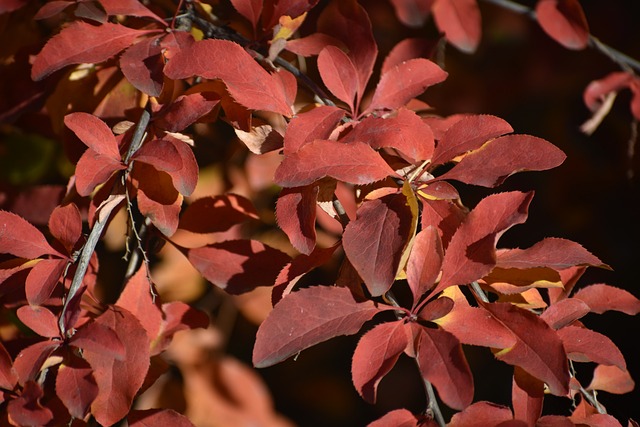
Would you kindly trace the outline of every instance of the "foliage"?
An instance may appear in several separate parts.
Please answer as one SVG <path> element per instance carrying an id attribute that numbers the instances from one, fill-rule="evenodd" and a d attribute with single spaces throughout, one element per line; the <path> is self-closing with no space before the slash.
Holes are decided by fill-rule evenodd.
<path id="1" fill-rule="evenodd" d="M 476 0 L 391 0 L 400 22 L 421 28 L 429 17 L 443 37 L 438 46 L 422 39 L 406 38 L 381 59 L 367 9 L 354 0 L 332 2 L 231 0 L 231 6 L 216 2 L 140 2 L 136 0 L 47 2 L 0 1 L 0 11 L 15 19 L 32 17 L 51 29 L 34 45 L 16 43 L 3 58 L 3 68 L 20 75 L 22 89 L 0 115 L 6 123 L 17 123 L 35 112 L 48 123 L 33 131 L 64 144 L 59 162 L 71 171 L 65 186 L 43 186 L 25 195 L 27 209 L 6 204 L 0 218 L 0 297 L 4 324 L 0 352 L 1 425 L 114 425 L 126 419 L 130 425 L 207 425 L 211 418 L 230 426 L 249 420 L 270 425 L 288 425 L 273 409 L 256 375 L 233 359 L 220 357 L 209 365 L 207 342 L 221 340 L 209 319 L 224 308 L 207 306 L 197 285 L 202 278 L 235 299 L 216 293 L 221 300 L 245 305 L 265 294 L 269 300 L 268 315 L 246 308 L 260 323 L 253 349 L 253 365 L 258 368 L 270 367 L 328 339 L 363 332 L 351 359 L 352 384 L 363 400 L 375 405 L 380 382 L 404 356 L 414 361 L 426 395 L 421 414 L 396 408 L 369 425 L 373 426 L 445 425 L 441 403 L 456 412 L 447 425 L 592 425 L 620 425 L 598 400 L 596 391 L 623 394 L 634 388 L 623 354 L 608 337 L 585 326 L 583 317 L 612 310 L 635 316 L 640 310 L 640 301 L 628 291 L 601 283 L 576 289 L 576 284 L 588 267 L 611 268 L 579 244 L 563 238 L 545 238 L 526 248 L 498 247 L 504 232 L 526 221 L 534 191 L 494 191 L 471 207 L 462 203 L 460 184 L 496 189 L 515 173 L 553 169 L 565 162 L 565 153 L 543 138 L 516 133 L 506 120 L 487 114 L 437 115 L 419 96 L 449 76 L 433 59 L 447 42 L 468 54 L 478 49 L 482 18 Z M 631 61 L 592 37 L 578 0 L 539 0 L 534 11 L 513 2 L 490 1 L 533 17 L 550 37 L 568 49 L 593 47 L 615 58 L 623 67 L 585 88 L 584 104 L 595 113 L 583 130 L 592 133 L 609 111 L 618 91 L 630 89 L 632 116 L 640 121 L 640 88 Z M 513 367 L 511 382 L 511 408 L 474 398 L 474 377 L 465 352 L 467 346 L 488 347 L 497 360 Z M 183 408 L 164 404 L 160 394 L 173 364 L 184 378 Z M 124 253 L 126 271 L 116 279 L 103 264 L 110 251 Z M 564 414 L 542 412 L 547 395 L 567 398 Z M 595 365 L 591 384 L 582 384 L 576 373 Z M 334 271 L 328 286 L 312 278 L 321 269 Z M 238 143 L 231 149 L 222 134 L 233 134 Z M 218 388 L 202 379 L 216 375 Z M 270 220 L 284 233 L 268 228 Z"/>

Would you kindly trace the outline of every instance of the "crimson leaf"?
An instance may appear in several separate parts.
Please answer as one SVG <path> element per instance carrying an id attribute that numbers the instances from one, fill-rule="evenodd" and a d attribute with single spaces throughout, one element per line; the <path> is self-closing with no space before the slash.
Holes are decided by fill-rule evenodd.
<path id="1" fill-rule="evenodd" d="M 305 349 L 334 337 L 344 335 L 352 335 L 359 331 L 363 324 L 385 308 L 379 308 L 371 301 L 357 302 L 348 288 L 315 286 L 303 289 L 289 295 L 277 304 L 258 330 L 253 353 L 253 363 L 255 367 L 261 368 L 274 365 Z M 290 319 L 297 319 L 294 323 Z"/>

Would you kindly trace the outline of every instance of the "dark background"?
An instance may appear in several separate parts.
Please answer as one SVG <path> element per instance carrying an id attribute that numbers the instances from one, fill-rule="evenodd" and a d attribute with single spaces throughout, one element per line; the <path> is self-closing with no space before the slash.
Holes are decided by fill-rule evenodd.
<path id="1" fill-rule="evenodd" d="M 450 76 L 444 83 L 428 90 L 424 98 L 439 114 L 470 113 L 492 114 L 507 120 L 517 132 L 544 138 L 561 148 L 568 156 L 564 164 L 552 171 L 523 173 L 511 177 L 497 190 L 535 190 L 536 194 L 530 208 L 528 222 L 508 231 L 499 242 L 500 247 L 528 247 L 545 237 L 561 237 L 578 242 L 613 268 L 613 271 L 589 268 L 577 286 L 602 283 L 626 289 L 638 296 L 640 213 L 639 207 L 640 161 L 629 155 L 632 119 L 629 109 L 630 91 L 620 93 L 610 114 L 592 136 L 583 135 L 578 127 L 591 116 L 581 98 L 587 83 L 620 69 L 602 54 L 592 49 L 577 51 L 567 50 L 552 40 L 529 18 L 480 1 L 483 24 L 483 38 L 476 54 L 467 55 L 450 46 L 446 48 L 445 67 Z M 350 382 L 351 356 L 357 342 L 358 336 L 338 338 L 304 351 L 296 362 L 289 360 L 277 366 L 260 371 L 267 380 L 276 400 L 277 408 L 301 426 L 362 426 L 392 409 L 405 407 L 416 412 L 423 410 L 424 394 L 414 365 L 405 356 L 379 386 L 379 402 L 373 407 L 361 401 Z M 618 1 L 581 1 L 593 35 L 605 43 L 635 58 L 640 58 L 640 2 Z M 476 382 L 475 401 L 488 400 L 510 405 L 511 368 L 496 361 L 486 348 L 466 348 L 467 354 Z M 601 315 L 591 314 L 583 320 L 587 326 L 610 337 L 620 348 L 636 381 L 640 376 L 640 323 L 638 318 L 614 312 Z M 389 3 L 385 1 L 365 1 L 364 5 L 371 17 L 381 59 L 399 41 L 406 37 L 432 37 L 437 34 L 431 21 L 419 30 L 409 30 L 399 24 Z M 634 392 L 621 396 L 599 393 L 599 399 L 625 426 L 629 417 L 640 420 L 640 393 Z M 569 415 L 569 400 L 550 397 L 545 400 L 545 413 Z M 486 189 L 462 188 L 463 200 L 470 207 L 490 192 Z M 580 363 L 584 374 L 583 383 L 588 385 L 593 366 Z"/>

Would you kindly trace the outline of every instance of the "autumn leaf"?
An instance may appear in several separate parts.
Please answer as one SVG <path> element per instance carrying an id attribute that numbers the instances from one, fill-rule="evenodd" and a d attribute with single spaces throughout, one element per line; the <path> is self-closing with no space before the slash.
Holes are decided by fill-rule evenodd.
<path id="1" fill-rule="evenodd" d="M 50 246 L 45 237 L 37 228 L 16 214 L 0 210 L 0 253 L 8 253 L 21 258 L 34 259 L 46 254 L 62 256 L 61 254 Z"/>
<path id="2" fill-rule="evenodd" d="M 473 377 L 459 342 L 455 336 L 444 330 L 427 328 L 412 322 L 414 334 L 417 340 L 416 357 L 423 378 L 431 382 L 438 392 L 439 396 L 446 405 L 454 409 L 462 410 L 471 404 L 473 399 L 474 389 Z"/>
<path id="3" fill-rule="evenodd" d="M 127 416 L 128 425 L 131 427 L 149 427 L 163 425 L 177 427 L 192 427 L 194 426 L 187 417 L 171 409 L 149 409 L 145 410 L 132 410 Z"/>
<path id="4" fill-rule="evenodd" d="M 137 38 L 159 31 L 157 30 L 139 30 L 128 28 L 119 24 L 105 23 L 95 26 L 82 21 L 74 21 L 58 34 L 51 38 L 36 57 L 31 72 L 32 78 L 37 81 L 68 65 L 84 63 L 100 63 L 117 54 L 132 44 Z"/>
<path id="5" fill-rule="evenodd" d="M 345 229 L 343 236 L 343 246 L 347 256 L 364 281 L 370 293 L 374 296 L 379 296 L 383 294 L 392 286 L 397 274 L 403 250 L 412 236 L 412 213 L 405 195 L 401 193 L 396 193 L 372 200 L 364 202 L 358 210 L 356 220 L 349 222 Z"/>
<path id="6" fill-rule="evenodd" d="M 505 249 L 497 251 L 497 266 L 504 268 L 521 268 L 548 267 L 558 270 L 562 270 L 576 266 L 593 266 L 606 268 L 610 268 L 579 244 L 566 239 L 556 238 L 546 238 L 526 249 Z"/>
<path id="7" fill-rule="evenodd" d="M 284 153 L 287 155 L 296 152 L 305 145 L 316 140 L 327 140 L 337 125 L 345 115 L 345 111 L 339 108 L 331 106 L 320 106 L 309 111 L 298 114 L 291 120 L 287 128 L 284 138 Z"/>
<path id="8" fill-rule="evenodd" d="M 371 301 L 357 302 L 347 288 L 315 286 L 303 289 L 289 295 L 277 304 L 258 330 L 253 355 L 253 363 L 255 367 L 260 368 L 272 366 L 305 349 L 334 337 L 344 335 L 352 335 L 359 331 L 363 324 L 385 308 L 379 308 Z M 292 318 L 298 321 L 291 322 Z"/>
<path id="9" fill-rule="evenodd" d="M 371 403 L 376 403 L 377 388 L 380 381 L 393 367 L 409 343 L 409 336 L 406 330 L 404 320 L 390 322 L 379 324 L 362 336 L 355 350 L 352 361 L 352 377 L 355 388 L 365 401 Z"/>
<path id="10" fill-rule="evenodd" d="M 382 417 L 374 421 L 367 425 L 367 427 L 417 427 L 419 426 L 417 418 L 409 411 L 403 408 L 394 410 L 387 413 Z"/>
<path id="11" fill-rule="evenodd" d="M 590 33 L 587 21 L 581 6 L 578 0 L 538 0 L 535 11 L 538 22 L 544 31 L 552 38 L 565 47 L 569 49 L 579 50 L 584 48 L 588 45 Z"/>
<path id="12" fill-rule="evenodd" d="M 435 0 L 432 9 L 435 22 L 439 30 L 444 33 L 448 41 L 463 52 L 468 53 L 472 53 L 476 50 L 481 38 L 481 18 L 479 8 L 476 0 Z"/>
<path id="13" fill-rule="evenodd" d="M 238 44 L 224 40 L 209 40 L 200 41 L 176 53 L 165 67 L 164 72 L 170 79 L 182 79 L 191 77 L 195 75 L 209 79 L 221 79 L 227 87 L 231 95 L 237 102 L 250 109 L 271 111 L 288 116 L 292 115 L 290 106 L 287 101 L 287 96 L 282 80 L 270 74 L 257 64 L 253 58 Z"/>
<path id="14" fill-rule="evenodd" d="M 568 393 L 569 373 L 566 357 L 562 342 L 556 333 L 546 323 L 533 313 L 527 310 L 521 309 L 509 303 L 491 303 L 482 305 L 516 337 L 517 341 L 513 347 L 507 348 L 495 353 L 496 358 L 510 364 L 520 367 L 533 376 L 545 382 L 553 395 L 564 396 Z"/>
<path id="15" fill-rule="evenodd" d="M 438 177 L 438 179 L 452 179 L 469 184 L 479 185 L 487 187 L 494 187 L 504 182 L 507 177 L 515 173 L 523 171 L 538 171 L 550 169 L 558 166 L 567 158 L 562 151 L 545 140 L 527 135 L 507 135 L 495 139 L 487 143 L 482 147 L 464 156 L 459 163 L 446 173 Z"/>
<path id="16" fill-rule="evenodd" d="M 452 237 L 451 241 L 445 252 L 442 267 L 442 276 L 439 283 L 436 287 L 437 291 L 442 290 L 449 286 L 468 283 L 479 279 L 490 271 L 495 265 L 495 245 L 498 238 L 508 229 L 514 225 L 522 223 L 526 220 L 528 207 L 534 193 L 509 192 L 491 195 L 482 200 L 471 212 Z"/>
<path id="17" fill-rule="evenodd" d="M 283 188 L 276 204 L 276 217 L 278 225 L 287 235 L 293 247 L 302 253 L 307 255 L 311 253 L 315 247 L 317 234 L 315 229 L 316 217 L 316 206 L 319 190 L 319 185 L 307 185 L 307 186 L 288 188 Z"/>
<path id="18" fill-rule="evenodd" d="M 577 291 L 573 296 L 573 298 L 581 300 L 589 306 L 591 312 L 601 314 L 610 310 L 619 311 L 629 315 L 637 315 L 640 311 L 640 301 L 634 296 L 626 290 L 603 284 L 595 284 L 583 288 Z"/>
<path id="19" fill-rule="evenodd" d="M 325 85 L 334 96 L 346 103 L 352 113 L 355 114 L 354 107 L 354 102 L 358 89 L 358 78 L 356 69 L 350 58 L 339 48 L 332 46 L 326 46 L 320 53 L 318 57 L 318 68 L 321 77 Z"/>
<path id="20" fill-rule="evenodd" d="M 297 187 L 310 184 L 320 179 L 328 176 L 341 181 L 359 185 L 366 184 L 381 180 L 389 176 L 397 175 L 382 158 L 379 154 L 366 144 L 361 142 L 347 143 L 328 140 L 316 140 L 305 145 L 296 152 L 286 156 L 276 171 L 274 179 L 277 184 L 286 187 Z"/>
<path id="21" fill-rule="evenodd" d="M 255 240 L 231 240 L 208 245 L 201 248 L 185 249 L 188 259 L 197 270 L 210 282 L 232 294 L 240 294 L 251 290 L 259 286 L 272 286 L 284 265 L 290 261 L 290 257 L 278 250 Z"/>
<path id="22" fill-rule="evenodd" d="M 474 115 L 465 117 L 457 121 L 448 128 L 440 140 L 434 152 L 432 160 L 433 165 L 443 164 L 466 152 L 478 149 L 488 141 L 505 134 L 512 132 L 514 130 L 507 122 L 500 118 L 488 115 Z"/>
<path id="23" fill-rule="evenodd" d="M 502 423 L 511 421 L 513 418 L 512 412 L 509 408 L 485 401 L 477 402 L 458 413 L 454 414 L 449 425 L 451 427 L 496 427 Z"/>
<path id="24" fill-rule="evenodd" d="M 124 346 L 124 356 L 121 360 L 115 359 L 111 354 L 93 349 L 84 349 L 83 356 L 91 365 L 99 392 L 96 398 L 91 405 L 91 412 L 99 423 L 103 425 L 111 425 L 124 418 L 129 411 L 134 398 L 143 382 L 149 367 L 149 341 L 146 333 L 136 318 L 124 308 L 111 307 L 95 321 L 116 332 L 119 339 Z"/>
<path id="25" fill-rule="evenodd" d="M 434 63 L 424 58 L 409 59 L 392 68 L 382 75 L 377 86 L 370 104 L 362 114 L 365 115 L 373 111 L 385 109 L 392 110 L 405 106 L 410 100 L 420 95 L 429 87 L 445 80 L 448 74 Z"/>

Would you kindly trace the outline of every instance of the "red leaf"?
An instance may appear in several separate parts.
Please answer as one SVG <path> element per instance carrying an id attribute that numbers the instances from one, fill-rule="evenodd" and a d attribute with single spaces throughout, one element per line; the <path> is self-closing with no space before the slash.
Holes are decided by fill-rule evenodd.
<path id="1" fill-rule="evenodd" d="M 82 219 L 77 206 L 73 203 L 61 206 L 57 206 L 51 214 L 48 223 L 48 228 L 51 233 L 65 248 L 68 254 L 72 254 L 75 245 L 82 236 Z"/>
<path id="2" fill-rule="evenodd" d="M 187 417 L 170 409 L 148 409 L 146 410 L 134 410 L 129 413 L 127 417 L 127 420 L 130 427 L 150 427 L 161 426 L 184 427 L 192 427 L 194 426 Z"/>
<path id="3" fill-rule="evenodd" d="M 126 354 L 126 343 L 122 342 L 121 335 L 118 331 L 105 324 L 93 321 L 86 323 L 78 329 L 71 339 L 69 343 L 74 346 L 90 352 L 100 353 L 106 357 L 110 357 L 119 361 L 123 361 Z"/>
<path id="4" fill-rule="evenodd" d="M 357 302 L 348 288 L 317 286 L 303 289 L 289 295 L 277 304 L 258 330 L 253 353 L 253 363 L 255 367 L 261 368 L 274 365 L 305 349 L 334 337 L 344 335 L 352 335 L 359 331 L 363 324 L 385 308 L 379 308 L 371 301 Z M 296 323 L 290 320 L 297 319 Z"/>
<path id="5" fill-rule="evenodd" d="M 250 109 L 276 112 L 291 117 L 291 109 L 287 101 L 287 95 L 282 80 L 271 75 L 257 64 L 253 58 L 238 44 L 224 40 L 208 40 L 200 41 L 176 53 L 165 67 L 165 74 L 172 79 L 182 79 L 191 77 L 195 75 L 210 79 L 220 79 L 224 81 L 231 95 L 237 102 Z"/>
<path id="6" fill-rule="evenodd" d="M 468 154 L 448 172 L 438 177 L 438 179 L 452 179 L 469 184 L 479 185 L 487 187 L 494 187 L 502 183 L 509 176 L 517 172 L 526 171 L 538 171 L 550 169 L 558 166 L 565 160 L 566 156 L 562 151 L 544 139 L 526 135 L 506 135 L 498 138 L 488 143 L 481 148 Z"/>
<path id="7" fill-rule="evenodd" d="M 484 346 L 494 348 L 505 348 L 512 347 L 516 342 L 514 335 L 501 323 L 497 320 L 485 309 L 481 306 L 477 307 L 470 306 L 465 297 L 457 286 L 446 288 L 443 295 L 454 300 L 454 306 L 452 310 L 443 317 L 432 320 L 445 330 L 453 334 L 463 344 Z"/>
<path id="8" fill-rule="evenodd" d="M 97 153 L 91 149 L 87 149 L 77 163 L 75 173 L 75 185 L 79 195 L 83 196 L 89 196 L 97 186 L 107 182 L 114 172 L 128 168 L 119 160 L 114 159 L 110 157 L 106 157 Z"/>
<path id="9" fill-rule="evenodd" d="M 109 16 L 120 15 L 152 18 L 164 26 L 167 26 L 166 22 L 146 7 L 138 0 L 98 0 Z"/>
<path id="10" fill-rule="evenodd" d="M 442 264 L 443 254 L 442 243 L 437 229 L 432 226 L 428 226 L 417 234 L 414 239 L 406 269 L 407 280 L 412 292 L 413 296 L 414 305 L 416 305 L 423 294 L 434 286 L 436 280 L 440 272 L 440 268 Z"/>
<path id="11" fill-rule="evenodd" d="M 176 332 L 189 329 L 209 327 L 210 322 L 209 317 L 203 312 L 188 305 L 180 301 L 173 301 L 162 305 L 162 311 L 165 317 L 162 323 L 159 336 L 154 339 L 151 344 L 151 354 L 155 355 L 160 353 L 168 347 Z"/>
<path id="12" fill-rule="evenodd" d="M 45 237 L 38 229 L 16 214 L 0 210 L 0 253 L 8 253 L 21 258 L 33 259 L 48 254 L 58 256 L 63 256 L 49 245 Z"/>
<path id="13" fill-rule="evenodd" d="M 479 148 L 488 141 L 502 135 L 512 132 L 512 128 L 507 122 L 500 118 L 488 115 L 475 115 L 464 117 L 457 121 L 446 130 L 435 149 L 432 161 L 432 165 L 444 164 L 457 156 Z"/>
<path id="14" fill-rule="evenodd" d="M 536 421 L 541 417 L 544 398 L 544 383 L 528 374 L 520 368 L 514 367 L 514 377 L 512 383 L 512 404 L 514 412 L 514 419 L 524 421 L 530 426 L 536 425 Z"/>
<path id="15" fill-rule="evenodd" d="M 404 320 L 379 324 L 362 336 L 354 352 L 352 363 L 352 377 L 355 388 L 365 401 L 375 404 L 378 385 L 381 380 L 395 365 L 399 357 L 404 351 L 409 342 L 409 338 L 405 328 Z"/>
<path id="16" fill-rule="evenodd" d="M 376 110 L 381 110 L 385 109 L 392 110 L 405 106 L 410 100 L 420 95 L 429 87 L 445 80 L 448 74 L 434 63 L 426 59 L 420 58 L 408 60 L 390 69 L 382 75 L 376 89 L 371 102 L 363 114 L 364 115 Z"/>
<path id="17" fill-rule="evenodd" d="M 97 351 L 85 350 L 82 355 L 90 363 L 100 393 L 91 405 L 91 412 L 99 423 L 103 425 L 112 425 L 126 416 L 129 411 L 134 398 L 145 378 L 149 365 L 149 342 L 145 331 L 135 317 L 123 308 L 111 307 L 95 321 L 107 329 L 115 331 L 119 339 L 124 345 L 124 357 L 120 360 L 115 359 L 111 354 Z"/>
<path id="18" fill-rule="evenodd" d="M 286 156 L 297 151 L 303 146 L 318 139 L 329 139 L 330 135 L 337 125 L 345 115 L 345 111 L 339 108 L 331 106 L 321 106 L 297 115 L 289 122 L 284 138 L 284 152 Z"/>
<path id="19" fill-rule="evenodd" d="M 533 313 L 527 310 L 519 308 L 509 303 L 482 304 L 494 317 L 513 333 L 517 340 L 514 346 L 500 351 L 495 354 L 496 358 L 512 365 L 518 366 L 534 377 L 544 381 L 548 386 L 551 393 L 558 396 L 564 396 L 568 393 L 569 375 L 566 357 L 562 342 L 556 333 L 546 323 Z"/>
<path id="20" fill-rule="evenodd" d="M 155 121 L 156 125 L 169 132 L 180 132 L 195 122 L 202 117 L 211 112 L 216 105 L 220 102 L 220 96 L 214 92 L 198 92 L 194 93 L 182 95 L 175 99 L 162 113 L 161 117 Z"/>
<path id="21" fill-rule="evenodd" d="M 349 106 L 351 112 L 354 113 L 354 100 L 358 90 L 358 78 L 356 69 L 350 58 L 340 49 L 334 46 L 326 46 L 320 53 L 317 60 L 318 70 L 325 85 L 333 95 L 344 102 Z"/>
<path id="22" fill-rule="evenodd" d="M 132 29 L 121 25 L 106 22 L 97 27 L 82 21 L 75 21 L 51 38 L 36 57 L 31 72 L 32 79 L 37 81 L 70 64 L 91 63 L 100 63 L 112 57 L 129 46 L 139 37 L 158 31 L 154 30 L 145 31 Z"/>
<path id="23" fill-rule="evenodd" d="M 480 41 L 481 35 L 481 18 L 479 9 L 476 0 L 436 0 L 432 8 L 434 19 L 439 30 L 444 33 L 448 41 L 462 51 L 466 53 L 474 53 Z"/>
<path id="24" fill-rule="evenodd" d="M 19 319 L 28 327 L 39 335 L 47 338 L 58 337 L 60 333 L 58 326 L 58 318 L 49 310 L 45 307 L 32 305 L 26 305 L 19 308 L 16 313 Z"/>
<path id="25" fill-rule="evenodd" d="M 347 143 L 328 140 L 316 140 L 305 145 L 296 152 L 286 156 L 276 171 L 274 179 L 277 184 L 286 187 L 294 187 L 307 185 L 327 176 L 352 184 L 361 185 L 381 180 L 389 176 L 397 176 L 378 153 L 366 144 L 361 142 Z"/>
<path id="26" fill-rule="evenodd" d="M 445 296 L 442 296 L 430 301 L 422 307 L 418 313 L 418 317 L 424 320 L 429 321 L 434 321 L 439 319 L 445 316 L 450 313 L 454 306 L 454 302 L 452 299 Z"/>
<path id="27" fill-rule="evenodd" d="M 263 0 L 231 0 L 233 7 L 243 16 L 250 21 L 255 32 L 262 11 L 263 5 Z"/>
<path id="28" fill-rule="evenodd" d="M 64 271 L 67 266 L 67 261 L 59 259 L 44 259 L 39 261 L 31 270 L 28 275 L 25 284 L 25 293 L 29 304 L 36 305 L 43 304 L 52 294 L 55 288 L 59 282 Z"/>
<path id="29" fill-rule="evenodd" d="M 590 311 L 596 313 L 601 314 L 610 310 L 620 311 L 629 315 L 637 315 L 640 311 L 640 301 L 628 291 L 604 284 L 597 284 L 588 286 L 577 291 L 572 298 L 582 300 L 590 307 Z"/>
<path id="30" fill-rule="evenodd" d="M 392 147 L 397 149 L 413 162 L 430 159 L 433 154 L 435 144 L 431 128 L 423 122 L 421 118 L 413 112 L 402 107 L 394 117 L 380 118 L 370 116 L 359 123 L 343 140 L 344 142 L 353 141 L 367 142 L 374 149 L 386 147 Z"/>
<path id="31" fill-rule="evenodd" d="M 178 170 L 167 172 L 171 177 L 174 186 L 182 195 L 187 196 L 191 195 L 195 189 L 198 181 L 199 171 L 197 161 L 191 147 L 184 142 L 170 136 L 166 136 L 162 138 L 172 144 L 177 151 L 182 162 L 182 167 Z"/>
<path id="32" fill-rule="evenodd" d="M 46 425 L 53 420 L 54 416 L 51 410 L 43 406 L 39 400 L 45 395 L 39 384 L 33 381 L 29 381 L 25 385 L 20 397 L 10 400 L 7 406 L 7 413 L 13 425 L 28 426 L 42 426 Z"/>
<path id="33" fill-rule="evenodd" d="M 382 417 L 378 419 L 367 425 L 367 427 L 419 427 L 418 421 L 414 415 L 409 411 L 405 409 L 397 409 L 387 413 Z"/>
<path id="34" fill-rule="evenodd" d="M 422 209 L 421 216 L 421 224 L 423 229 L 433 225 L 438 231 L 442 241 L 443 247 L 446 249 L 453 235 L 468 213 L 466 208 L 461 208 L 458 204 L 451 200 L 431 200 L 422 196 L 418 198 L 420 199 Z M 430 184 L 425 193 L 429 194 L 429 187 L 433 186 Z M 419 197 L 423 191 L 422 188 L 418 193 Z M 436 185 L 443 182 L 435 182 Z"/>
<path id="35" fill-rule="evenodd" d="M 340 1 L 332 2 L 324 10 L 318 20 L 318 31 L 330 35 L 346 44 L 348 55 L 356 69 L 358 77 L 358 98 L 356 107 L 365 91 L 374 66 L 378 51 L 367 12 L 356 0 L 342 0 Z"/>
<path id="36" fill-rule="evenodd" d="M 396 193 L 377 199 L 364 202 L 358 210 L 356 220 L 349 222 L 345 229 L 343 236 L 343 247 L 348 258 L 363 279 L 370 293 L 374 296 L 379 296 L 383 294 L 392 286 L 397 274 L 403 250 L 414 232 L 411 208 L 408 205 L 407 197 L 401 193 Z"/>
<path id="37" fill-rule="evenodd" d="M 384 60 L 381 70 L 381 74 L 383 74 L 406 61 L 417 58 L 428 58 L 431 52 L 435 47 L 434 43 L 425 39 L 415 38 L 407 38 L 395 45 Z M 392 3 L 398 3 L 400 2 L 409 3 L 415 0 L 392 0 Z M 422 1 L 418 0 L 418 3 L 427 4 L 432 0 Z"/>
<path id="38" fill-rule="evenodd" d="M 16 357 L 14 361 L 13 366 L 18 377 L 19 384 L 23 385 L 30 381 L 35 381 L 44 363 L 55 350 L 60 346 L 61 342 L 48 340 L 35 343 L 30 346 L 23 349 Z"/>
<path id="39" fill-rule="evenodd" d="M 433 4 L 436 0 L 391 0 L 392 5 L 394 6 L 395 12 L 399 20 L 405 25 L 409 27 L 416 28 L 422 27 L 430 13 Z"/>
<path id="40" fill-rule="evenodd" d="M 128 281 L 116 303 L 116 306 L 124 308 L 138 319 L 145 331 L 150 342 L 152 342 L 159 334 L 163 318 L 161 310 L 159 306 L 159 300 L 153 301 L 152 292 L 155 292 L 153 285 L 150 283 L 146 273 L 146 267 L 142 266 L 138 270 Z"/>
<path id="41" fill-rule="evenodd" d="M 539 418 L 536 424 L 536 427 L 575 427 L 575 425 L 568 417 L 556 415 L 547 415 Z"/>
<path id="42" fill-rule="evenodd" d="M 630 86 L 634 76 L 626 72 L 612 72 L 602 79 L 592 81 L 585 89 L 583 96 L 584 101 L 587 107 L 593 112 L 597 111 L 601 106 L 608 94 L 612 92 L 617 92 L 622 89 Z"/>
<path id="43" fill-rule="evenodd" d="M 581 318 L 588 313 L 589 313 L 590 309 L 588 305 L 582 301 L 574 298 L 568 298 L 552 304 L 539 316 L 553 328 L 557 330 L 566 326 Z"/>
<path id="44" fill-rule="evenodd" d="M 236 294 L 247 292 L 259 286 L 272 286 L 284 265 L 290 261 L 290 257 L 282 252 L 255 240 L 232 240 L 212 244 L 204 247 L 186 250 L 188 259 L 199 272 L 208 280 L 215 285 L 225 290 L 229 293 Z"/>
<path id="45" fill-rule="evenodd" d="M 578 0 L 539 0 L 536 6 L 536 14 L 539 24 L 548 35 L 566 48 L 578 50 L 585 48 L 588 44 L 589 40 L 589 29 L 587 21 L 581 6 Z"/>
<path id="46" fill-rule="evenodd" d="M 59 366 L 56 378 L 56 394 L 64 404 L 71 416 L 79 419 L 83 419 L 89 410 L 92 403 L 97 396 L 99 391 L 95 380 L 92 373 L 92 367 L 83 359 L 76 357 L 72 357 L 70 362 L 65 362 Z"/>
<path id="47" fill-rule="evenodd" d="M 308 57 L 318 55 L 325 47 L 330 45 L 342 48 L 347 49 L 346 45 L 336 38 L 324 33 L 315 33 L 301 38 L 288 40 L 285 48 L 291 52 L 304 57 Z"/>
<path id="48" fill-rule="evenodd" d="M 503 233 L 514 225 L 522 223 L 526 220 L 528 207 L 534 193 L 508 192 L 491 195 L 482 200 L 478 204 L 470 213 L 454 234 L 445 252 L 442 267 L 442 277 L 434 292 L 442 290 L 449 286 L 469 283 L 478 279 L 489 273 L 495 265 L 495 243 Z"/>
<path id="49" fill-rule="evenodd" d="M 28 4 L 28 0 L 3 0 L 0 4 L 0 14 L 4 14 L 7 13 L 12 12 L 21 8 Z"/>
<path id="50" fill-rule="evenodd" d="M 120 69 L 129 82 L 138 90 L 150 96 L 159 97 L 163 87 L 163 73 L 164 63 L 162 55 L 163 48 L 160 44 L 158 38 L 152 37 L 141 41 L 126 49 L 120 58 Z M 135 3 L 142 5 L 136 0 Z"/>
<path id="51" fill-rule="evenodd" d="M 205 197 L 196 200 L 187 207 L 180 219 L 179 228 L 196 233 L 213 233 L 227 231 L 233 226 L 244 222 L 250 219 L 259 219 L 258 213 L 250 200 L 242 196 L 234 194 L 226 194 L 217 196 Z"/>
<path id="52" fill-rule="evenodd" d="M 563 343 L 564 347 L 569 359 L 580 362 L 593 362 L 605 365 L 613 365 L 618 366 L 621 370 L 626 370 L 626 363 L 624 357 L 616 345 L 607 337 L 601 334 L 583 327 L 570 325 L 558 330 L 557 333 Z"/>
<path id="53" fill-rule="evenodd" d="M 302 253 L 308 255 L 313 251 L 316 243 L 316 231 L 315 227 L 316 219 L 316 206 L 319 190 L 319 185 L 306 185 L 308 186 L 289 188 L 283 188 L 276 204 L 276 217 L 278 225 L 287 235 L 293 247 Z"/>
<path id="54" fill-rule="evenodd" d="M 600 390 L 615 394 L 625 394 L 630 392 L 634 389 L 635 384 L 630 374 L 627 370 L 622 370 L 614 365 L 610 366 L 602 365 L 598 365 L 594 371 L 593 378 L 587 389 L 590 390 Z"/>
<path id="55" fill-rule="evenodd" d="M 157 139 L 148 142 L 138 149 L 131 159 L 151 165 L 157 170 L 169 173 L 177 171 L 182 168 L 182 160 L 175 146 L 170 141 L 162 139 Z"/>
<path id="56" fill-rule="evenodd" d="M 285 266 L 281 271 L 277 278 L 272 291 L 272 304 L 275 305 L 284 297 L 290 293 L 297 282 L 303 275 L 316 268 L 326 263 L 340 245 L 340 241 L 334 245 L 328 248 L 321 248 L 317 247 L 308 255 L 302 255 L 298 256 Z"/>
<path id="57" fill-rule="evenodd" d="M 137 196 L 138 206 L 141 213 L 150 219 L 153 223 L 164 235 L 169 236 L 174 234 L 178 226 L 180 212 L 183 198 L 181 194 L 174 188 L 172 178 L 168 173 L 158 171 L 154 167 L 138 161 L 134 166 L 132 176 L 138 188 Z"/>
<path id="58" fill-rule="evenodd" d="M 455 336 L 443 330 L 427 328 L 412 323 L 412 328 L 417 339 L 417 359 L 420 371 L 424 379 L 430 381 L 438 392 L 439 396 L 446 405 L 454 409 L 462 410 L 472 403 L 474 391 L 473 378 L 459 342 Z"/>
<path id="59" fill-rule="evenodd" d="M 517 268 L 522 269 L 538 267 L 548 267 L 557 270 L 563 270 L 570 267 L 577 266 L 593 266 L 609 268 L 609 267 L 577 243 L 565 239 L 557 238 L 546 238 L 527 249 L 510 249 L 497 251 L 497 266 L 504 268 Z"/>
<path id="60" fill-rule="evenodd" d="M 448 427 L 496 427 L 501 423 L 511 421 L 513 417 L 510 409 L 490 402 L 481 401 L 473 404 L 461 412 L 454 414 Z"/>
<path id="61" fill-rule="evenodd" d="M 34 17 L 35 20 L 40 20 L 50 18 L 60 13 L 65 9 L 70 6 L 76 4 L 74 1 L 63 1 L 55 0 L 44 4 L 38 11 Z"/>
<path id="62" fill-rule="evenodd" d="M 12 364 L 11 358 L 4 346 L 0 341 L 0 388 L 7 390 L 12 390 L 15 386 L 18 380 L 18 376 Z"/>
<path id="63" fill-rule="evenodd" d="M 96 153 L 120 162 L 121 156 L 116 138 L 109 127 L 100 119 L 88 113 L 77 112 L 69 114 L 64 117 L 64 122 L 67 127 L 74 132 L 81 141 Z"/>

